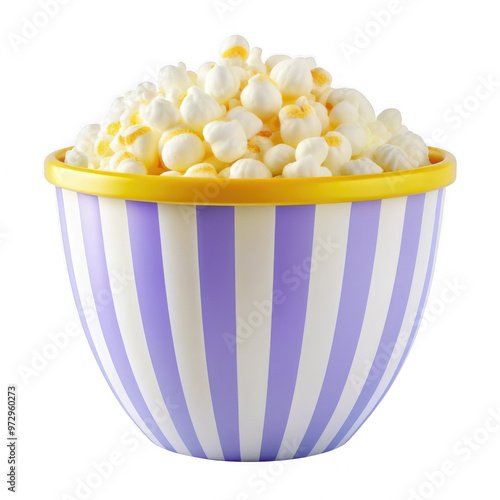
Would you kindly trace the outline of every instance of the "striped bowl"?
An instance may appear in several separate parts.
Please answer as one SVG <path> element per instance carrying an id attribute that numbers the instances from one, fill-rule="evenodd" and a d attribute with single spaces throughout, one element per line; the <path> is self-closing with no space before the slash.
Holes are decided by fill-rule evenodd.
<path id="1" fill-rule="evenodd" d="M 288 179 L 212 181 L 211 196 L 206 193 L 207 180 L 135 176 L 82 170 L 61 164 L 62 150 L 46 160 L 46 176 L 56 187 L 65 254 L 73 293 L 87 339 L 102 372 L 119 403 L 151 441 L 168 450 L 197 457 L 231 461 L 265 461 L 304 457 L 329 451 L 347 442 L 376 408 L 400 371 L 414 340 L 429 289 L 437 247 L 445 187 L 455 180 L 455 159 L 442 150 L 430 150 L 433 164 L 418 171 L 428 177 L 416 179 L 414 172 L 324 179 Z M 237 202 L 250 191 L 256 202 Z M 273 191 L 278 202 L 271 203 Z"/>

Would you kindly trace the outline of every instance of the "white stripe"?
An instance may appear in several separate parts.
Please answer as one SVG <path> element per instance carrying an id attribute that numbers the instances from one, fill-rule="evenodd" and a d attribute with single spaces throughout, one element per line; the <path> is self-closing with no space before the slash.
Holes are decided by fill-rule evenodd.
<path id="1" fill-rule="evenodd" d="M 421 298 L 429 261 L 436 210 L 438 191 L 434 191 L 426 194 L 424 206 L 421 232 L 412 285 L 409 296 L 408 303 L 403 321 L 401 330 L 397 342 L 380 383 L 365 409 L 349 431 L 339 444 L 340 447 L 349 440 L 368 416 L 379 401 L 394 375 L 396 371 L 408 341 Z"/>
<path id="2" fill-rule="evenodd" d="M 334 335 L 335 326 L 340 300 L 349 228 L 351 203 L 342 204 L 325 204 L 316 206 L 313 243 L 313 256 L 316 268 L 312 267 L 310 277 L 308 299 L 302 347 L 296 384 L 289 417 L 281 446 L 277 458 L 287 459 L 294 456 L 306 432 L 319 397 L 327 367 Z"/>
<path id="3" fill-rule="evenodd" d="M 172 333 L 179 373 L 189 412 L 200 443 L 208 458 L 220 460 L 224 459 L 216 424 L 210 389 L 206 358 L 201 306 L 196 215 L 196 206 L 158 204 L 164 271 Z"/>
<path id="4" fill-rule="evenodd" d="M 88 271 L 81 225 L 77 193 L 62 189 L 66 217 L 68 236 L 76 283 L 87 321 L 88 326 L 96 351 L 104 370 L 120 401 L 133 420 L 149 439 L 162 448 L 162 446 L 144 423 L 131 402 L 119 378 L 108 350 L 97 315 L 97 309 L 92 290 Z"/>
<path id="5" fill-rule="evenodd" d="M 237 338 L 238 401 L 241 461 L 255 461 L 259 460 L 264 425 L 267 391 L 271 332 L 271 322 L 273 294 L 274 244 L 275 232 L 275 207 L 235 207 L 235 271 Z"/>
<path id="6" fill-rule="evenodd" d="M 399 259 L 404 223 L 407 198 L 402 197 L 382 200 L 380 212 L 378 234 L 372 275 L 366 308 L 359 339 L 348 377 L 336 409 L 323 433 L 310 454 L 314 455 L 322 452 L 332 440 L 340 429 L 353 408 L 361 392 L 369 374 L 380 343 L 391 301 Z"/>
<path id="7" fill-rule="evenodd" d="M 163 398 L 151 360 L 143 327 L 135 280 L 128 224 L 126 204 L 125 200 L 104 197 L 100 197 L 99 202 L 104 243 L 108 272 L 110 276 L 117 275 L 125 275 L 130 281 L 126 284 L 111 288 L 117 319 L 125 349 L 135 378 L 145 402 L 158 426 L 176 451 L 183 454 L 191 455 L 177 432 Z"/>

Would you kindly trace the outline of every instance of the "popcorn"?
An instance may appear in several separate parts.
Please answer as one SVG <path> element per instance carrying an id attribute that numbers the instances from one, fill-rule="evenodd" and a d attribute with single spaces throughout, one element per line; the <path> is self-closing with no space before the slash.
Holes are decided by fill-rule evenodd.
<path id="1" fill-rule="evenodd" d="M 309 101 L 309 103 L 313 108 L 315 112 L 321 123 L 322 129 L 322 134 L 327 132 L 330 127 L 330 120 L 329 116 L 328 111 L 325 106 L 318 102 Z"/>
<path id="2" fill-rule="evenodd" d="M 232 162 L 237 160 L 243 156 L 247 150 L 247 138 L 245 130 L 238 120 L 221 121 L 212 122 L 206 125 L 203 131 L 203 135 L 211 147 L 215 157 L 224 162 Z"/>
<path id="3" fill-rule="evenodd" d="M 394 135 L 388 142 L 388 143 L 399 147 L 405 151 L 408 156 L 413 167 L 415 168 L 429 164 L 428 149 L 425 143 L 421 137 L 411 132 L 407 132 L 400 135 Z"/>
<path id="4" fill-rule="evenodd" d="M 144 164 L 148 171 L 157 167 L 159 162 L 158 142 L 159 138 L 159 133 L 147 126 L 139 125 L 135 125 L 128 128 L 121 134 L 119 136 L 118 140 L 125 150 L 134 155 Z"/>
<path id="5" fill-rule="evenodd" d="M 306 157 L 310 155 L 316 160 L 318 164 L 322 165 L 326 159 L 328 155 L 329 151 L 329 147 L 327 143 L 323 137 L 317 137 L 313 138 L 309 138 L 304 140 L 299 143 L 296 149 L 296 161 Z"/>
<path id="6" fill-rule="evenodd" d="M 349 161 L 341 168 L 341 175 L 361 175 L 374 174 L 378 173 L 383 172 L 383 169 L 369 158 L 367 157 L 363 157 L 358 159 Z"/>
<path id="7" fill-rule="evenodd" d="M 248 141 L 247 152 L 243 156 L 243 158 L 249 158 L 256 159 L 262 161 L 264 157 L 266 152 L 274 146 L 273 141 L 269 138 L 257 135 Z"/>
<path id="8" fill-rule="evenodd" d="M 312 69 L 311 72 L 313 80 L 313 85 L 312 92 L 317 98 L 326 90 L 331 87 L 332 81 L 332 77 L 330 73 L 326 70 L 317 66 L 316 68 Z"/>
<path id="9" fill-rule="evenodd" d="M 161 96 L 158 96 L 145 106 L 142 107 L 140 114 L 144 125 L 151 127 L 162 133 L 166 130 L 171 128 L 178 124 L 180 120 L 180 112 L 172 103 Z"/>
<path id="10" fill-rule="evenodd" d="M 421 167 L 429 164 L 428 149 L 423 140 L 402 124 L 401 112 L 392 108 L 382 111 L 377 117 L 369 101 L 359 91 L 349 88 L 332 88 L 332 74 L 317 64 L 313 57 L 290 57 L 286 55 L 273 55 L 263 62 L 262 49 L 250 46 L 244 37 L 233 35 L 223 40 L 218 63 L 209 61 L 200 66 L 196 74 L 183 64 L 165 66 L 159 71 L 158 86 L 150 82 L 140 83 L 135 89 L 114 100 L 101 123 L 84 128 L 77 137 L 75 147 L 66 153 L 66 162 L 75 166 L 103 171 L 154 175 L 219 178 L 311 177 L 373 174 Z"/>
<path id="11" fill-rule="evenodd" d="M 97 138 L 101 131 L 100 125 L 89 125 L 84 127 L 77 136 L 75 144 L 75 148 L 80 152 L 88 156 L 93 153 L 95 144 L 97 140 Z"/>
<path id="12" fill-rule="evenodd" d="M 161 150 L 161 156 L 163 163 L 168 169 L 177 171 L 183 173 L 191 166 L 201 163 L 205 155 L 205 149 L 202 141 L 195 131 L 187 127 L 180 126 L 167 131 L 162 135 L 160 140 Z"/>
<path id="13" fill-rule="evenodd" d="M 266 64 L 263 63 L 262 58 L 262 49 L 255 47 L 250 50 L 249 56 L 247 61 L 247 65 L 248 69 L 254 72 L 259 73 L 266 73 L 267 71 Z"/>
<path id="14" fill-rule="evenodd" d="M 183 101 L 180 107 L 180 113 L 184 123 L 198 132 L 202 132 L 203 128 L 210 122 L 222 117 L 222 111 L 220 106 L 215 99 L 199 88 L 194 86 L 188 90 L 186 98 Z"/>
<path id="15" fill-rule="evenodd" d="M 390 144 L 381 144 L 375 151 L 373 155 L 374 160 L 384 171 L 389 172 L 400 170 L 412 169 L 412 164 L 406 152 L 398 146 Z"/>
<path id="16" fill-rule="evenodd" d="M 247 178 L 271 178 L 272 174 L 265 164 L 260 161 L 253 159 L 241 159 L 233 164 L 230 168 L 229 174 L 229 178 L 241 178 L 239 179 Z"/>
<path id="17" fill-rule="evenodd" d="M 291 59 L 291 57 L 287 55 L 273 55 L 268 58 L 265 63 L 266 68 L 268 73 L 270 74 L 273 68 L 278 64 L 283 61 Z"/>
<path id="18" fill-rule="evenodd" d="M 181 94 L 186 92 L 193 84 L 184 64 L 179 64 L 178 66 L 168 65 L 162 68 L 159 73 L 158 80 L 158 84 L 160 91 L 166 94 L 173 90 L 175 90 Z"/>
<path id="19" fill-rule="evenodd" d="M 248 139 L 252 138 L 256 135 L 261 131 L 263 127 L 263 123 L 261 119 L 256 115 L 247 109 L 241 106 L 236 106 L 227 113 L 227 118 L 231 120 L 237 120 L 242 126 Z"/>
<path id="20" fill-rule="evenodd" d="M 241 101 L 244 107 L 251 111 L 264 121 L 268 120 L 279 113 L 283 103 L 283 99 L 281 93 L 269 79 L 262 75 L 256 75 L 249 80 L 248 84 L 241 93 Z"/>
<path id="21" fill-rule="evenodd" d="M 327 107 L 332 107 L 342 101 L 347 101 L 354 105 L 358 111 L 360 116 L 366 124 L 374 121 L 376 117 L 373 108 L 365 96 L 355 89 L 345 88 L 338 89 L 328 89 L 320 96 L 320 102 Z"/>
<path id="22" fill-rule="evenodd" d="M 328 153 L 323 165 L 331 171 L 333 175 L 341 175 L 341 169 L 350 159 L 352 155 L 352 146 L 348 139 L 339 132 L 334 131 L 327 134 L 324 139 L 328 147 Z"/>
<path id="23" fill-rule="evenodd" d="M 221 104 L 227 102 L 238 94 L 240 87 L 240 78 L 238 78 L 232 68 L 227 66 L 216 65 L 208 72 L 205 78 L 205 92 Z"/>
<path id="24" fill-rule="evenodd" d="M 332 175 L 329 169 L 320 165 L 312 155 L 309 155 L 285 166 L 282 172 L 282 177 L 327 177 Z"/>
<path id="25" fill-rule="evenodd" d="M 282 108 L 279 114 L 281 126 L 281 135 L 283 142 L 291 146 L 295 147 L 303 140 L 307 138 L 320 136 L 322 129 L 321 121 L 316 115 L 313 107 L 309 105 L 307 98 L 302 97 L 297 100 L 296 105 L 289 105 Z"/>
<path id="26" fill-rule="evenodd" d="M 361 118 L 357 107 L 347 100 L 343 100 L 336 104 L 331 110 L 329 115 L 329 119 L 331 126 L 335 129 L 340 125 L 344 123 L 356 124 L 357 125 L 359 124 Z"/>
<path id="27" fill-rule="evenodd" d="M 402 124 L 402 119 L 401 114 L 398 109 L 390 108 L 383 111 L 379 114 L 377 120 L 383 123 L 386 128 L 389 132 L 394 133 L 398 131 Z"/>
<path id="28" fill-rule="evenodd" d="M 70 150 L 66 152 L 65 159 L 65 163 L 77 167 L 84 168 L 88 168 L 88 163 L 89 163 L 87 155 L 86 155 L 80 151 L 75 147 Z"/>
<path id="29" fill-rule="evenodd" d="M 148 171 L 144 164 L 134 155 L 126 151 L 122 151 L 124 152 L 119 152 L 109 159 L 109 163 L 107 166 L 106 170 L 124 173 L 137 174 L 142 175 L 146 175 Z"/>
<path id="30" fill-rule="evenodd" d="M 282 61 L 273 68 L 270 74 L 271 78 L 277 83 L 279 89 L 283 96 L 290 98 L 297 98 L 310 95 L 314 85 L 312 73 L 306 58 L 296 58 Z"/>
<path id="31" fill-rule="evenodd" d="M 264 156 L 264 162 L 274 176 L 281 174 L 284 167 L 290 163 L 293 163 L 296 159 L 296 152 L 295 148 L 285 144 L 278 144 L 267 151 Z"/>
<path id="32" fill-rule="evenodd" d="M 365 131 L 359 125 L 345 123 L 338 126 L 335 131 L 341 134 L 346 137 L 349 141 L 351 145 L 352 149 L 352 154 L 355 156 L 360 154 L 368 144 L 368 137 Z"/>
<path id="33" fill-rule="evenodd" d="M 211 164 L 207 163 L 201 163 L 191 167 L 185 172 L 184 177 L 206 177 L 217 178 L 218 175 L 216 170 Z"/>
<path id="34" fill-rule="evenodd" d="M 229 37 L 224 40 L 221 46 L 221 56 L 222 60 L 226 60 L 233 65 L 242 66 L 247 59 L 249 55 L 250 47 L 247 41 L 244 37 L 238 35 L 234 35 Z"/>

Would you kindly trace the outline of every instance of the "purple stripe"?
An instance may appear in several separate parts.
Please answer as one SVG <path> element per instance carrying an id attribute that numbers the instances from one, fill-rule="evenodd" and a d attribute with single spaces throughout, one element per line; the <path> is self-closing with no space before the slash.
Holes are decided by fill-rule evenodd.
<path id="1" fill-rule="evenodd" d="M 359 396 L 349 415 L 337 434 L 324 451 L 329 451 L 335 448 L 355 423 L 368 404 L 380 383 L 396 345 L 402 326 L 412 285 L 419 244 L 425 198 L 425 193 L 407 197 L 406 209 L 399 258 L 393 290 L 385 324 L 379 345 L 367 379 Z"/>
<path id="2" fill-rule="evenodd" d="M 381 204 L 381 200 L 352 203 L 349 227 L 346 257 L 339 309 L 329 361 L 319 398 L 308 428 L 294 458 L 298 458 L 309 455 L 326 427 L 337 406 L 348 376 L 356 350 L 363 322 L 370 287 L 377 241 Z"/>
<path id="3" fill-rule="evenodd" d="M 388 392 L 398 375 L 408 355 L 411 348 L 417 332 L 425 306 L 432 278 L 439 234 L 440 218 L 443 193 L 443 189 L 439 190 L 434 226 L 428 266 L 422 294 L 411 333 L 400 361 L 398 367 L 384 392 L 374 407 L 357 428 L 351 437 L 354 435 L 375 410 Z"/>
<path id="4" fill-rule="evenodd" d="M 271 331 L 271 339 L 267 396 L 262 445 L 260 455 L 260 461 L 275 460 L 282 442 L 292 402 L 300 358 L 308 298 L 310 270 L 314 232 L 315 205 L 305 206 L 284 206 L 276 208 L 275 247 L 273 290 L 283 292 L 287 300 L 273 303 Z"/>
<path id="5" fill-rule="evenodd" d="M 175 451 L 159 428 L 147 406 L 135 378 L 126 353 L 117 319 L 112 296 L 105 253 L 98 197 L 85 194 L 78 193 L 82 230 L 89 274 L 94 298 L 105 297 L 110 299 L 102 302 L 97 312 L 104 338 L 117 373 L 133 405 L 141 418 L 161 444 L 168 450 Z"/>
<path id="6" fill-rule="evenodd" d="M 71 255 L 67 225 L 62 189 L 56 186 L 56 192 L 58 204 L 64 251 L 67 265 L 68 273 L 75 302 L 83 329 L 92 352 L 104 377 L 116 398 L 119 403 L 129 416 L 132 418 L 115 391 L 102 364 L 91 335 L 85 315 L 83 306 L 80 297 L 76 280 L 73 263 Z"/>
<path id="7" fill-rule="evenodd" d="M 127 201 L 126 204 L 135 280 L 144 331 L 153 368 L 166 406 L 179 435 L 191 454 L 196 457 L 207 458 L 200 444 L 190 416 L 182 387 L 174 348 L 165 283 L 158 211 L 158 205 L 154 203 Z"/>
<path id="8" fill-rule="evenodd" d="M 216 423 L 224 458 L 228 461 L 241 461 L 240 452 L 238 414 L 237 361 L 236 351 L 228 349 L 224 334 L 236 335 L 235 272 L 235 252 L 234 207 L 204 206 L 196 209 L 201 302 L 206 356 L 209 381 Z"/>

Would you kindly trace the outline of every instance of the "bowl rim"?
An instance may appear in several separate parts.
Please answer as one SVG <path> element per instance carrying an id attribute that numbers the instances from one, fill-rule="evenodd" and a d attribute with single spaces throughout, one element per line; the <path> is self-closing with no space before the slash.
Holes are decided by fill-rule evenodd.
<path id="1" fill-rule="evenodd" d="M 182 177 L 151 175 L 141 175 L 101 171 L 67 165 L 63 161 L 65 155 L 71 148 L 61 149 L 50 154 L 45 161 L 45 176 L 48 181 L 58 187 L 86 194 L 138 201 L 192 205 L 229 205 L 233 206 L 250 205 L 305 205 L 364 201 L 407 196 L 437 190 L 452 184 L 456 178 L 456 158 L 450 153 L 439 148 L 429 147 L 430 165 L 409 170 L 362 175 L 303 178 L 237 179 Z"/>

